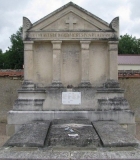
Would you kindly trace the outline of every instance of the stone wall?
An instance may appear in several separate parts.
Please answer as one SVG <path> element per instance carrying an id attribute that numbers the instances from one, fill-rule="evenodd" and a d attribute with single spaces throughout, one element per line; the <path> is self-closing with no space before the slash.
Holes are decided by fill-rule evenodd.
<path id="1" fill-rule="evenodd" d="M 125 97 L 128 101 L 131 109 L 135 111 L 136 117 L 136 121 L 139 122 L 140 122 L 140 79 L 138 78 L 119 78 L 120 87 L 124 89 L 125 89 Z"/>
<path id="2" fill-rule="evenodd" d="M 2 122 L 6 122 L 7 118 L 7 112 L 12 109 L 14 101 L 17 97 L 17 88 L 18 90 L 21 86 L 22 82 L 22 78 L 20 77 L 0 77 L 0 123 Z"/>

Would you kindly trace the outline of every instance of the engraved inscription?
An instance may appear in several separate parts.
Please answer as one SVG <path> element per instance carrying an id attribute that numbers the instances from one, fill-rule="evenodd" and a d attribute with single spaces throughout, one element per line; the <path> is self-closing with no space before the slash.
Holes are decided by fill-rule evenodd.
<path id="1" fill-rule="evenodd" d="M 63 82 L 66 86 L 69 85 L 73 85 L 73 86 L 79 83 L 80 79 L 80 74 L 79 76 L 80 70 L 80 62 L 79 64 L 80 56 L 80 45 L 78 43 L 74 44 L 69 43 L 65 43 L 62 48 L 62 65 L 63 73 L 62 71 L 63 75 Z"/>
<path id="2" fill-rule="evenodd" d="M 81 92 L 62 92 L 62 104 L 69 105 L 77 105 L 81 104 Z"/>
<path id="3" fill-rule="evenodd" d="M 54 39 L 52 40 L 57 39 L 81 39 L 85 38 L 90 39 L 102 39 L 115 38 L 115 34 L 112 32 L 29 32 L 28 37 L 32 39 Z"/>
<path id="4" fill-rule="evenodd" d="M 72 64 L 73 59 L 75 64 L 75 62 L 79 62 L 79 51 L 77 50 L 69 50 L 67 54 L 67 52 L 62 52 L 63 58 L 63 64 L 65 64 L 67 59 L 69 59 L 70 65 L 72 65 Z"/>

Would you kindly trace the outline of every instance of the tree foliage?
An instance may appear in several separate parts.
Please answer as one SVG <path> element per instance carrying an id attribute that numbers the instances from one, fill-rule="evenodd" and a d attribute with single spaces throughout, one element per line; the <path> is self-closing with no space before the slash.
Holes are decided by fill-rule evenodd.
<path id="1" fill-rule="evenodd" d="M 122 35 L 120 36 L 118 48 L 118 53 L 121 54 L 140 54 L 140 39 L 136 39 L 136 37 L 133 37 L 127 34 L 123 35 L 122 37 Z"/>
<path id="2" fill-rule="evenodd" d="M 0 51 L 0 68 L 3 68 L 3 56 L 1 48 Z"/>
<path id="3" fill-rule="evenodd" d="M 0 60 L 0 68 L 7 69 L 22 69 L 23 67 L 23 61 L 24 47 L 22 39 L 22 27 L 20 27 L 18 31 L 17 30 L 16 34 L 12 34 L 10 38 L 11 44 L 10 48 L 9 46 L 8 49 L 9 50 L 5 50 L 7 51 L 3 54 L 2 55 L 0 58 L 1 58 L 2 62 Z"/>

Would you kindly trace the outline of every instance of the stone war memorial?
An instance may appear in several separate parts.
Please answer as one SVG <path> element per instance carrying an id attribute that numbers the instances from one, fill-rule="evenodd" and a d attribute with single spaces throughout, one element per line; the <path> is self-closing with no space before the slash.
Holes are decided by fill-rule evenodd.
<path id="1" fill-rule="evenodd" d="M 23 30 L 24 52 L 24 81 L 21 89 L 18 90 L 18 99 L 16 100 L 12 110 L 8 112 L 7 134 L 12 137 L 6 143 L 0 151 L 0 158 L 8 157 L 13 159 L 17 157 L 47 159 L 100 159 L 104 158 L 108 159 L 123 158 L 140 158 L 139 146 L 139 142 L 135 137 L 135 116 L 134 112 L 130 110 L 128 102 L 124 97 L 124 90 L 119 87 L 118 78 L 118 64 L 117 60 L 118 52 L 119 26 L 119 17 L 114 18 L 110 23 L 108 23 L 73 3 L 70 2 L 34 23 L 27 18 L 23 16 Z M 5 146 L 10 148 L 5 150 Z"/>

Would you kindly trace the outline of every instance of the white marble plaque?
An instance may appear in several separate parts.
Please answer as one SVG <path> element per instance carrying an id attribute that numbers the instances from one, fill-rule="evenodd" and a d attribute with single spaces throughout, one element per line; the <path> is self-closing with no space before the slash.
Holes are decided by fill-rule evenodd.
<path id="1" fill-rule="evenodd" d="M 62 104 L 67 105 L 77 105 L 81 104 L 81 92 L 62 92 Z"/>

